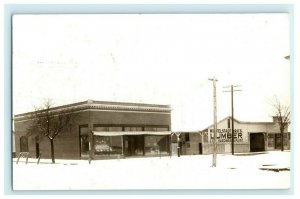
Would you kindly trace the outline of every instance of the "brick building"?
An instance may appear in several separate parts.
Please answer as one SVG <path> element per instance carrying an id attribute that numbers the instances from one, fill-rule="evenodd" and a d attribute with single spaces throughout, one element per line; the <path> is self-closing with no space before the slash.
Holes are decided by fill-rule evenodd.
<path id="1" fill-rule="evenodd" d="M 96 159 L 135 156 L 146 156 L 169 155 L 171 148 L 171 108 L 167 105 L 160 105 L 133 103 L 108 102 L 88 100 L 87 101 L 51 108 L 50 111 L 58 112 L 67 109 L 72 110 L 76 116 L 68 126 L 54 140 L 54 148 L 55 158 L 62 159 L 85 159 L 89 158 Z M 38 157 L 40 153 L 42 158 L 50 158 L 50 144 L 48 139 L 44 136 L 28 136 L 28 130 L 32 123 L 30 117 L 31 113 L 18 114 L 14 116 L 14 134 L 15 150 L 16 154 L 23 152 L 29 152 L 31 157 Z"/>

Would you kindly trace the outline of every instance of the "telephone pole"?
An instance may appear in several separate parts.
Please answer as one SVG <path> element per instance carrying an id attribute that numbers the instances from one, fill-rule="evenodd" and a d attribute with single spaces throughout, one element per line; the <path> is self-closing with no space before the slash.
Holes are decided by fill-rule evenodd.
<path id="1" fill-rule="evenodd" d="M 229 88 L 230 86 L 231 90 L 230 91 L 226 90 L 228 91 L 222 91 L 225 92 L 231 92 L 231 116 L 232 114 L 231 118 L 232 116 L 231 127 L 232 131 L 231 132 L 231 141 L 232 155 L 234 155 L 234 129 L 235 131 L 234 126 L 234 102 L 233 104 L 234 94 L 233 96 L 234 91 L 243 91 L 238 89 L 234 89 L 235 87 L 239 87 L 242 85 L 233 85 L 229 86 L 222 87 L 224 88 Z"/>
<path id="2" fill-rule="evenodd" d="M 216 167 L 216 158 L 217 154 L 216 156 L 217 150 L 217 109 L 216 92 L 216 81 L 218 81 L 215 77 L 208 79 L 211 81 L 213 81 L 213 100 L 214 104 L 213 102 L 214 122 L 214 132 L 213 149 L 213 160 L 212 167 Z"/>

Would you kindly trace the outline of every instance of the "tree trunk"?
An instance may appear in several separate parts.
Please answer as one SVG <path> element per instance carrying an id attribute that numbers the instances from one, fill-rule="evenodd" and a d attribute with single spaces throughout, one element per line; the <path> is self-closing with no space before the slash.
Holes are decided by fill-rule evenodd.
<path id="1" fill-rule="evenodd" d="M 281 151 L 284 151 L 284 134 L 282 130 L 281 133 Z"/>
<path id="2" fill-rule="evenodd" d="M 54 152 L 54 139 L 52 138 L 48 139 L 50 140 L 51 148 L 51 153 L 52 163 L 54 164 L 55 163 Z"/>

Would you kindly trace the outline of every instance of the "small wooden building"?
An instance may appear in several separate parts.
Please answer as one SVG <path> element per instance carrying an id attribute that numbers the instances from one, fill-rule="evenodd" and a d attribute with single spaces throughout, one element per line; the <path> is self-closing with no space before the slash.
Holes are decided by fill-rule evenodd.
<path id="1" fill-rule="evenodd" d="M 260 152 L 262 151 L 281 150 L 281 135 L 279 129 L 279 125 L 275 116 L 272 122 L 245 122 L 234 119 L 234 152 L 237 153 Z M 179 132 L 176 134 L 180 134 L 180 149 L 181 153 L 185 155 L 206 154 L 211 154 L 213 151 L 213 139 L 214 135 L 213 130 L 213 125 L 210 126 L 201 131 L 191 132 Z M 232 117 L 226 117 L 217 123 L 217 153 L 232 153 L 232 131 L 231 127 L 232 123 Z M 283 139 L 284 145 L 284 149 L 289 151 L 290 147 L 290 134 L 286 128 L 285 130 Z"/>

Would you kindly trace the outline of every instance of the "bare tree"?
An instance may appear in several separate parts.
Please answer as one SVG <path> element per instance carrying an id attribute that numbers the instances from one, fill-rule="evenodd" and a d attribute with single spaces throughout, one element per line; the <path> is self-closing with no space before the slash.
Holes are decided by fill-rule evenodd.
<path id="1" fill-rule="evenodd" d="M 64 129 L 68 127 L 74 117 L 73 111 L 70 109 L 64 108 L 66 109 L 53 109 L 52 106 L 51 100 L 47 99 L 41 108 L 36 108 L 34 112 L 33 111 L 30 117 L 32 121 L 33 121 L 31 126 L 27 129 L 27 136 L 36 135 L 40 136 L 45 137 L 49 140 L 51 148 L 51 155 L 52 163 L 55 163 L 54 148 L 54 140 L 57 136 L 58 135 L 62 133 Z"/>
<path id="2" fill-rule="evenodd" d="M 280 102 L 278 98 L 276 96 L 276 99 L 274 103 L 271 105 L 273 105 L 276 118 L 276 120 L 279 126 L 281 136 L 281 151 L 284 151 L 284 131 L 287 130 L 290 123 L 290 106 L 284 105 Z"/>

